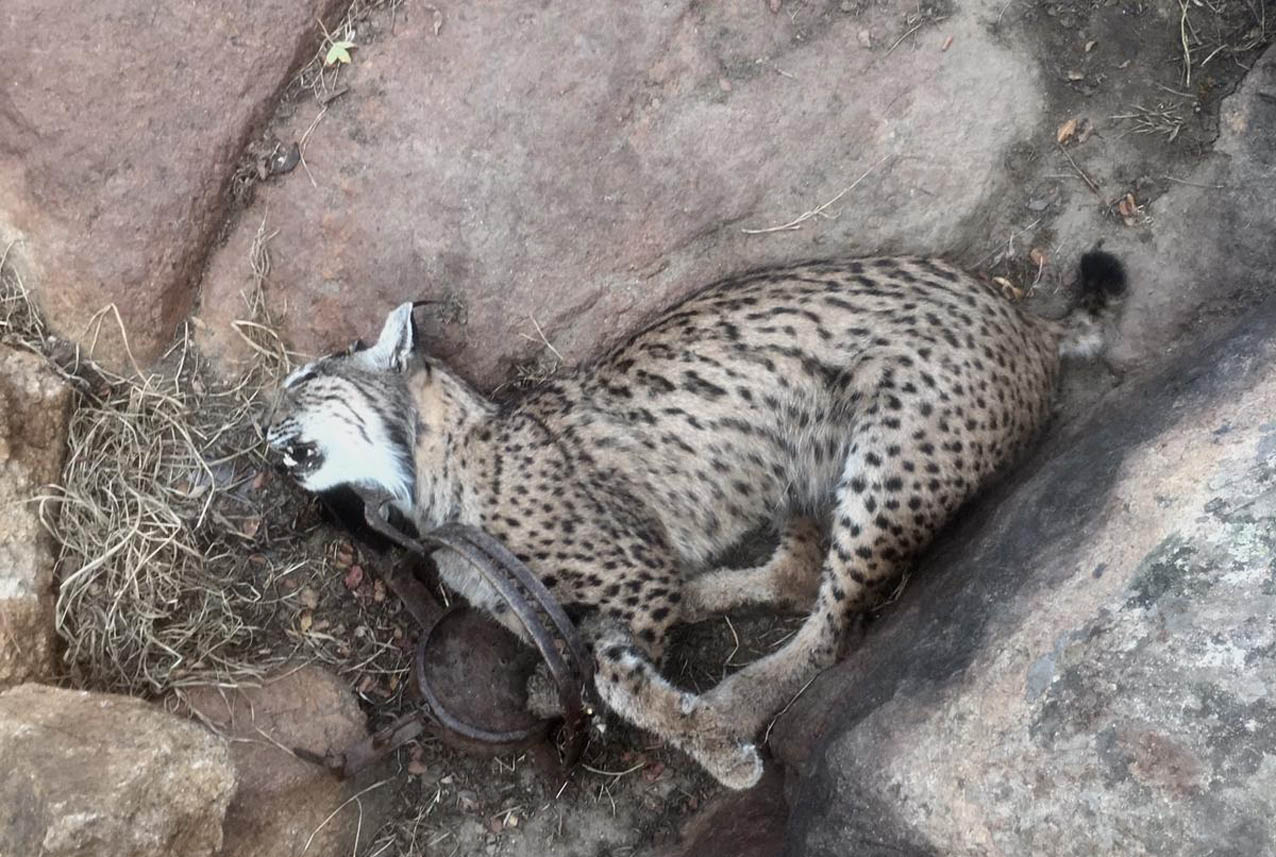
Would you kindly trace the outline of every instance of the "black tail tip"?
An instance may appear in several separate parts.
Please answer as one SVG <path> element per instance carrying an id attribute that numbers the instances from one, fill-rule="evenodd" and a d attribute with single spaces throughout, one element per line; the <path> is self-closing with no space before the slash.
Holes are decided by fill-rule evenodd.
<path id="1" fill-rule="evenodd" d="M 1123 295 L 1127 287 L 1127 278 L 1124 266 L 1118 258 L 1109 252 L 1096 249 L 1085 253 L 1080 260 L 1080 278 L 1079 282 L 1080 300 L 1084 307 L 1091 310 L 1098 310 L 1111 301 Z"/>

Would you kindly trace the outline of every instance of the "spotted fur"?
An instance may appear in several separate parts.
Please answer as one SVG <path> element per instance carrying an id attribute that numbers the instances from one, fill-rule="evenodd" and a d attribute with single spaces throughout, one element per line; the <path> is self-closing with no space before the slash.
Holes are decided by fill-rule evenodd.
<path id="1" fill-rule="evenodd" d="M 388 488 L 419 527 L 457 520 L 487 529 L 531 566 L 562 604 L 590 607 L 598 694 L 619 715 L 682 748 L 728 787 L 747 788 L 761 775 L 754 739 L 766 722 L 819 670 L 833 663 L 849 620 L 874 600 L 971 494 L 1030 441 L 1048 413 L 1061 355 L 1092 334 L 1094 325 L 1053 322 L 1026 315 L 988 284 L 935 259 L 875 258 L 811 263 L 754 272 L 717 283 L 671 309 L 600 360 L 497 406 L 437 360 L 416 352 L 409 304 L 394 310 L 374 347 L 326 357 L 297 371 L 285 382 L 269 441 L 311 491 L 352 483 Z M 700 696 L 673 687 L 657 670 L 671 626 L 749 604 L 808 611 L 809 619 L 786 645 Z M 781 529 L 780 547 L 766 566 L 744 570 L 710 569 L 713 558 L 765 523 Z M 504 607 L 463 565 L 439 556 L 444 582 L 507 623 Z"/>

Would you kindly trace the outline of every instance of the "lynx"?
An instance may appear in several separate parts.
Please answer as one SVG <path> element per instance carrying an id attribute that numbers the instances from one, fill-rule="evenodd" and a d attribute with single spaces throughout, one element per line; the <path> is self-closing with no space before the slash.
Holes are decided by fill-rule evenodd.
<path id="1" fill-rule="evenodd" d="M 316 493 L 346 485 L 388 491 L 404 515 L 422 529 L 457 520 L 489 531 L 527 563 L 562 604 L 593 608 L 589 629 L 598 695 L 617 715 L 681 748 L 726 786 L 743 789 L 757 782 L 763 766 L 754 740 L 766 723 L 814 674 L 835 662 L 849 621 L 881 595 L 967 498 L 1029 443 L 1048 415 L 1062 355 L 1092 351 L 1101 344 L 1099 309 L 1124 287 L 1124 274 L 1114 257 L 1094 251 L 1081 259 L 1082 310 L 1059 322 L 1030 316 L 1004 298 L 998 287 L 931 258 L 875 258 L 812 262 L 752 272 L 716 283 L 668 310 L 605 357 L 496 405 L 438 360 L 419 351 L 410 302 L 391 311 L 375 344 L 322 357 L 285 379 L 267 440 L 300 486 Z M 658 672 L 670 627 L 751 605 L 810 613 L 801 628 L 782 648 L 741 670 L 701 696 L 676 688 Z M 774 557 L 756 569 L 711 568 L 713 558 L 765 524 L 781 533 Z M 510 624 L 507 607 L 461 563 L 438 556 L 443 581 L 479 608 Z"/>

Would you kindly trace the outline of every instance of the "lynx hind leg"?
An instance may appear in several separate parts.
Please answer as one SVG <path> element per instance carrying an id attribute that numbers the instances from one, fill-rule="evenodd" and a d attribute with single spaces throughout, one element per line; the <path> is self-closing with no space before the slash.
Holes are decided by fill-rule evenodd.
<path id="1" fill-rule="evenodd" d="M 538 718 L 550 719 L 563 716 L 563 708 L 558 696 L 558 689 L 545 662 L 541 660 L 529 674 L 525 686 L 527 698 L 526 709 Z M 592 641 L 612 632 L 618 626 L 619 618 L 606 616 L 598 612 L 590 612 L 577 622 L 577 630 L 583 640 Z M 648 644 L 646 654 L 658 662 L 663 650 L 663 637 L 673 622 L 669 622 L 659 631 L 660 637 L 654 644 Z"/>
<path id="2" fill-rule="evenodd" d="M 614 629 L 598 638 L 594 649 L 596 664 L 595 684 L 602 701 L 619 716 L 634 725 L 658 736 L 689 755 L 722 784 L 733 789 L 749 789 L 761 778 L 763 764 L 754 744 L 736 737 L 737 732 L 724 722 L 694 694 L 679 690 L 664 679 L 628 633 Z"/>
<path id="3" fill-rule="evenodd" d="M 810 611 L 818 592 L 824 555 L 821 529 L 815 520 L 808 518 L 792 518 L 783 528 L 777 549 L 765 565 L 744 569 L 719 569 L 702 574 L 684 584 L 683 607 L 683 621 L 696 622 L 749 606 L 772 606 L 789 612 L 804 613 Z"/>
<path id="4" fill-rule="evenodd" d="M 833 664 L 852 619 L 862 612 L 896 576 L 902 564 L 922 547 L 973 487 L 974 474 L 938 457 L 955 443 L 959 451 L 965 438 L 946 421 L 947 409 L 933 413 L 930 408 L 909 409 L 892 391 L 897 388 L 883 384 L 867 399 L 862 416 L 852 428 L 850 452 L 838 485 L 831 529 L 831 545 L 823 565 L 821 583 L 813 612 L 784 647 L 730 676 L 702 697 L 714 710 L 731 713 L 739 735 L 752 737 L 821 670 Z M 942 434 L 931 443 L 930 434 L 936 430 Z"/>

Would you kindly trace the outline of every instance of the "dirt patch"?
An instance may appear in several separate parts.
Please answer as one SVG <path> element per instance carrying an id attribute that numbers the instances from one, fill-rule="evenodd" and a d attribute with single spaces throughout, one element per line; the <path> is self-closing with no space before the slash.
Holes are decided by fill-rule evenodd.
<path id="1" fill-rule="evenodd" d="M 1004 159 L 1009 195 L 972 221 L 972 235 L 981 220 L 986 239 L 973 244 L 963 256 L 963 262 L 1009 280 L 1048 313 L 1062 308 L 1057 294 L 1074 274 L 1051 263 L 1058 257 L 1071 258 L 1102 233 L 1128 229 L 1147 239 L 1156 217 L 1155 201 L 1177 183 L 1187 182 L 1218 136 L 1219 108 L 1276 33 L 1276 20 L 1269 19 L 1264 3 L 1230 0 L 1209 3 L 1073 0 L 1037 4 L 1010 0 L 985 24 L 1007 45 L 1025 45 L 1038 62 L 1039 81 L 1046 98 L 1046 123 L 1031 138 L 1010 143 Z"/>

